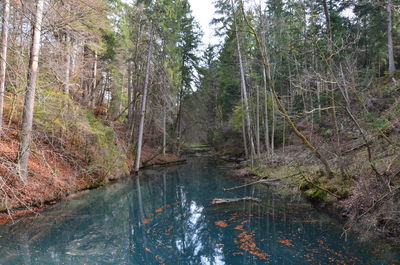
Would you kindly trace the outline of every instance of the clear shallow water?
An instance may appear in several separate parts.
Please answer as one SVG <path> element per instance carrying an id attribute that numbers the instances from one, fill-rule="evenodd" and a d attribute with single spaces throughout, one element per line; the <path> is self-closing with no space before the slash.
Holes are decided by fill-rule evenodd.
<path id="1" fill-rule="evenodd" d="M 128 179 L 66 201 L 35 217 L 25 217 L 13 225 L 0 226 L 0 264 L 91 264 L 283 264 L 400 264 L 400 254 L 377 241 L 360 241 L 356 235 L 349 235 L 347 243 L 341 238 L 342 227 L 327 216 L 317 211 L 297 196 L 284 196 L 264 186 L 256 186 L 225 192 L 223 188 L 242 184 L 242 180 L 235 179 L 229 176 L 224 168 L 219 168 L 216 162 L 209 159 L 200 158 L 191 161 L 186 165 L 162 172 L 152 171 L 138 178 Z M 210 205 L 212 198 L 237 198 L 246 196 L 252 196 L 264 199 L 263 203 L 242 202 L 218 207 Z"/>

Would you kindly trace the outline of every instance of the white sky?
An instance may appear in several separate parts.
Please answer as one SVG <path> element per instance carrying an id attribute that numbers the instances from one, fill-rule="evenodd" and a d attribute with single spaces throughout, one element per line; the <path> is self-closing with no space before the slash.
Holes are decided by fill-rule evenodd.
<path id="1" fill-rule="evenodd" d="M 215 10 L 211 0 L 189 0 L 193 14 L 197 22 L 199 23 L 204 34 L 203 39 L 203 43 L 206 47 L 209 44 L 218 44 L 219 41 L 217 37 L 214 36 L 214 31 L 213 27 L 209 25 L 209 24 L 213 18 Z"/>

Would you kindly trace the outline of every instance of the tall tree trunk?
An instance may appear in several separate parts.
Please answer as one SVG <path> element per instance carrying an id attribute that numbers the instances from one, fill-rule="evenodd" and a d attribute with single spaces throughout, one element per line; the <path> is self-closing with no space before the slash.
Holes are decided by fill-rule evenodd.
<path id="1" fill-rule="evenodd" d="M 388 0 L 387 3 L 388 23 L 387 36 L 388 34 L 388 54 L 389 68 L 388 70 L 390 75 L 393 75 L 396 69 L 395 68 L 394 54 L 393 47 L 393 35 L 392 16 L 392 4 L 391 0 Z"/>
<path id="2" fill-rule="evenodd" d="M 91 89 L 90 76 L 90 72 L 89 67 L 90 69 L 90 63 L 91 51 L 89 47 L 85 43 L 83 50 L 83 59 L 84 63 L 83 68 L 81 82 L 83 93 L 82 97 L 84 104 L 89 105 Z"/>
<path id="3" fill-rule="evenodd" d="M 233 0 L 231 0 L 234 18 L 234 23 L 236 34 L 236 38 L 237 50 L 239 62 L 240 71 L 241 83 L 241 89 L 243 92 L 243 96 L 245 111 L 245 117 L 246 121 L 247 133 L 249 138 L 250 150 L 250 155 L 252 166 L 254 163 L 255 149 L 252 131 L 251 125 L 250 112 L 248 101 L 248 98 L 246 84 L 244 67 L 241 50 L 240 41 L 237 22 L 236 21 L 235 13 L 235 9 Z"/>
<path id="4" fill-rule="evenodd" d="M 260 93 L 259 89 L 260 90 L 259 86 L 257 86 L 256 91 L 256 129 L 256 137 L 257 153 L 257 157 L 260 158 L 261 156 L 261 152 L 260 133 Z"/>
<path id="5" fill-rule="evenodd" d="M 70 84 L 71 66 L 71 61 L 70 42 L 70 38 L 68 32 L 66 35 L 65 45 L 66 47 L 65 54 L 65 68 L 64 87 L 64 94 L 69 95 L 70 91 Z"/>
<path id="6" fill-rule="evenodd" d="M 128 127 L 130 133 L 131 131 L 131 130 L 133 122 L 133 99 L 134 95 L 133 94 L 132 75 L 132 62 L 130 59 L 128 62 L 128 71 L 127 69 L 128 75 L 127 87 L 128 91 Z"/>
<path id="7" fill-rule="evenodd" d="M 2 35 L 1 39 L 0 70 L 0 132 L 2 131 L 3 127 L 3 113 L 4 105 L 5 89 L 6 69 L 7 59 L 8 37 L 8 31 L 10 11 L 10 0 L 4 0 L 3 7 L 3 14 Z"/>
<path id="8" fill-rule="evenodd" d="M 271 112 L 272 117 L 271 132 L 271 154 L 274 155 L 275 153 L 275 141 L 276 123 L 276 113 L 275 104 L 275 100 L 273 96 L 273 90 L 272 86 L 270 86 L 271 100 L 271 107 L 272 105 Z M 271 80 L 271 82 L 275 82 L 273 81 Z"/>
<path id="9" fill-rule="evenodd" d="M 31 141 L 34 105 L 37 75 L 38 75 L 40 44 L 41 30 L 43 15 L 44 4 L 44 0 L 38 0 L 36 10 L 35 20 L 33 28 L 31 51 L 30 52 L 30 59 L 28 73 L 28 80 L 25 97 L 24 103 L 22 127 L 21 132 L 21 142 L 19 148 L 19 171 L 21 180 L 26 181 L 28 176 L 28 164 L 30 152 L 30 145 Z"/>
<path id="10" fill-rule="evenodd" d="M 96 94 L 97 84 L 97 74 L 98 60 L 98 56 L 97 51 L 94 51 L 94 58 L 92 74 L 91 90 L 90 101 L 90 107 L 95 107 L 97 98 Z M 102 105 L 103 101 L 101 101 L 101 103 Z"/>
<path id="11" fill-rule="evenodd" d="M 167 108 L 168 107 L 164 106 L 163 117 L 163 136 L 162 149 L 162 153 L 165 157 L 166 153 L 167 137 L 166 127 L 167 119 Z"/>
<path id="12" fill-rule="evenodd" d="M 151 36 L 147 58 L 147 62 L 146 69 L 144 87 L 143 94 L 141 111 L 140 116 L 140 120 L 137 150 L 135 168 L 135 172 L 138 172 L 140 168 L 140 163 L 142 148 L 143 139 L 144 127 L 145 117 L 147 98 L 148 87 L 149 85 L 150 73 L 153 45 L 154 32 L 154 28 L 152 28 Z"/>
<path id="13" fill-rule="evenodd" d="M 135 134 L 135 120 L 136 102 L 137 98 L 136 91 L 139 85 L 139 67 L 138 63 L 139 59 L 138 60 L 139 54 L 139 46 L 141 42 L 142 32 L 143 27 L 142 18 L 142 10 L 143 9 L 139 8 L 139 14 L 138 21 L 137 25 L 139 29 L 136 36 L 134 53 L 133 54 L 132 60 L 128 66 L 131 69 L 128 69 L 130 72 L 129 76 L 130 80 L 130 90 L 128 86 L 128 92 L 130 91 L 130 95 L 128 95 L 128 100 L 129 100 L 128 104 L 129 109 L 128 110 L 128 121 L 129 141 L 129 145 L 134 146 Z M 133 76 L 135 73 L 136 77 L 134 79 Z"/>
<path id="14" fill-rule="evenodd" d="M 249 157 L 248 145 L 247 141 L 246 130 L 246 120 L 244 116 L 242 118 L 242 130 L 243 144 L 246 158 L 247 157 Z M 241 90 L 241 103 L 243 111 L 245 109 L 244 107 L 243 90 Z"/>
<path id="15" fill-rule="evenodd" d="M 268 102 L 268 92 L 267 88 L 266 71 L 265 67 L 263 65 L 263 74 L 264 92 L 264 97 L 265 103 L 264 107 L 265 107 L 264 111 L 265 119 L 264 123 L 265 127 L 265 145 L 267 154 L 269 157 L 271 153 L 270 144 L 270 140 L 269 125 L 269 121 Z"/>

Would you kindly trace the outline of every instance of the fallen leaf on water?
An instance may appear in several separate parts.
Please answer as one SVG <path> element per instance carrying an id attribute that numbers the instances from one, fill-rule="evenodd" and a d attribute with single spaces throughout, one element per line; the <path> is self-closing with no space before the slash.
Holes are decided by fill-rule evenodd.
<path id="1" fill-rule="evenodd" d="M 240 223 L 243 225 L 250 222 L 249 220 L 245 220 Z"/>
<path id="2" fill-rule="evenodd" d="M 289 247 L 293 247 L 295 245 L 293 245 L 291 240 L 280 240 L 276 241 L 284 245 Z"/>
<path id="3" fill-rule="evenodd" d="M 218 227 L 223 227 L 223 228 L 228 226 L 228 224 L 226 222 L 222 221 L 218 221 L 214 223 L 216 224 L 214 225 L 220 226 Z"/>
<path id="4" fill-rule="evenodd" d="M 165 264 L 164 260 L 158 255 L 156 255 L 155 258 L 159 263 L 160 264 Z"/>
<path id="5" fill-rule="evenodd" d="M 240 230 L 243 232 L 238 235 L 238 239 L 235 239 L 234 242 L 235 244 L 239 244 L 239 249 L 240 249 L 258 257 L 259 258 L 265 260 L 267 260 L 270 255 L 266 253 L 262 252 L 262 250 L 258 248 L 255 242 L 254 237 L 254 233 L 248 233 L 244 230 Z"/>
<path id="6" fill-rule="evenodd" d="M 238 225 L 233 229 L 238 230 L 243 230 L 243 228 L 244 230 L 243 225 Z"/>

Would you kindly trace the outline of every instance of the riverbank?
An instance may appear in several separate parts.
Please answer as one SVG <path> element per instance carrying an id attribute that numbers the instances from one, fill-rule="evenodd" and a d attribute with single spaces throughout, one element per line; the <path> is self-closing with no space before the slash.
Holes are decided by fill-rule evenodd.
<path id="1" fill-rule="evenodd" d="M 287 146 L 285 150 L 279 149 L 272 158 L 264 156 L 252 167 L 248 161 L 226 155 L 221 158 L 229 163 L 233 163 L 232 170 L 232 175 L 236 177 L 245 178 L 250 182 L 262 183 L 268 185 L 278 186 L 282 192 L 300 192 L 319 209 L 323 210 L 333 217 L 339 219 L 345 223 L 346 231 L 355 230 L 364 234 L 368 233 L 387 240 L 393 245 L 400 246 L 400 221 L 397 217 L 399 207 L 397 203 L 400 197 L 399 181 L 398 174 L 393 175 L 389 184 L 382 182 L 381 178 L 389 178 L 389 175 L 377 176 L 372 171 L 368 161 L 362 160 L 365 150 L 357 150 L 348 154 L 348 160 L 355 163 L 346 174 L 338 174 L 333 178 L 327 177 L 321 169 L 320 164 L 313 158 L 313 154 L 299 145 Z M 394 155 L 387 154 L 373 162 L 380 172 L 384 172 L 388 162 L 397 160 Z M 392 166 L 395 172 L 400 165 L 395 162 Z"/>
<path id="2" fill-rule="evenodd" d="M 68 137 L 62 138 L 55 137 L 45 130 L 37 130 L 34 139 L 31 158 L 29 162 L 30 174 L 26 182 L 22 182 L 17 175 L 17 158 L 19 142 L 19 132 L 17 123 L 13 123 L 10 127 L 6 128 L 0 138 L 0 224 L 4 224 L 24 215 L 41 211 L 71 195 L 86 190 L 97 188 L 122 177 L 129 176 L 130 170 L 133 166 L 133 159 L 128 157 L 126 149 L 118 139 L 118 129 L 116 129 L 115 136 L 106 145 L 101 136 L 91 135 L 91 142 L 81 146 L 81 142 L 67 142 Z M 183 162 L 182 158 L 171 154 L 161 155 L 156 148 L 144 145 L 142 155 L 142 167 Z M 102 125 L 110 131 L 114 129 L 106 125 Z"/>

